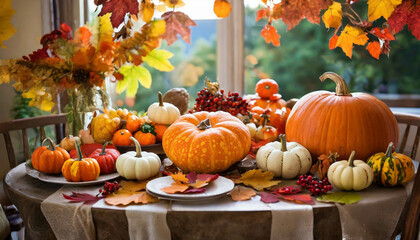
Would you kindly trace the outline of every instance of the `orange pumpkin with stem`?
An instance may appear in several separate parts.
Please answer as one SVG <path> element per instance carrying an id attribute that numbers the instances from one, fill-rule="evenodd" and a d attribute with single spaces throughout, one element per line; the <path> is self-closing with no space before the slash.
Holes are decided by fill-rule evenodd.
<path id="1" fill-rule="evenodd" d="M 248 129 L 238 118 L 234 117 L 228 113 L 220 111 L 216 112 L 209 112 L 204 111 L 191 114 L 186 114 L 177 119 L 164 133 L 162 144 L 165 152 L 169 159 L 173 161 L 175 165 L 184 171 L 189 172 L 193 171 L 199 173 L 212 173 L 221 172 L 225 170 L 235 163 L 243 159 L 249 152 L 251 145 L 251 137 Z"/>
<path id="2" fill-rule="evenodd" d="M 277 93 L 279 88 L 277 82 L 271 79 L 262 79 L 257 82 L 255 89 L 255 91 L 261 98 L 266 99 L 270 98 L 273 95 Z"/>
<path id="3" fill-rule="evenodd" d="M 142 123 L 142 119 L 138 117 L 135 115 L 131 115 L 127 118 L 126 125 L 126 129 L 130 131 L 132 133 L 136 132 L 141 127 Z M 144 122 L 143 123 L 144 125 Z"/>
<path id="4" fill-rule="evenodd" d="M 93 180 L 97 179 L 100 173 L 100 167 L 98 163 L 95 159 L 91 158 L 83 158 L 79 143 L 76 140 L 77 159 L 69 159 L 65 161 L 62 167 L 62 173 L 66 180 L 73 182 L 93 181 Z"/>
<path id="5" fill-rule="evenodd" d="M 255 136 L 258 140 L 262 140 L 271 142 L 277 139 L 278 135 L 276 128 L 266 125 L 268 121 L 269 117 L 268 115 L 264 113 L 261 117 L 262 118 L 262 122 L 261 126 L 258 127 L 256 132 L 256 136 Z"/>
<path id="6" fill-rule="evenodd" d="M 398 127 L 397 122 L 393 114 L 387 105 L 375 97 L 365 93 L 350 93 L 346 83 L 342 77 L 334 73 L 329 72 L 324 74 L 319 78 L 323 81 L 328 78 L 332 79 L 336 84 L 336 92 L 318 91 L 310 93 L 301 98 L 292 109 L 286 125 L 286 131 L 287 141 L 298 142 L 310 151 L 313 156 L 317 156 L 330 152 L 336 152 L 344 159 L 348 159 L 353 149 L 357 149 L 355 159 L 367 160 L 372 155 L 383 150 L 388 146 L 389 142 L 398 142 Z"/>
<path id="7" fill-rule="evenodd" d="M 113 144 L 115 145 L 124 146 L 128 146 L 132 144 L 132 142 L 130 139 L 132 136 L 131 132 L 125 129 L 121 129 L 114 133 L 113 140 Z"/>
<path id="8" fill-rule="evenodd" d="M 155 144 L 156 142 L 156 136 L 151 133 L 144 133 L 141 131 L 137 131 L 139 132 L 135 133 L 134 138 L 138 141 L 140 145 L 148 145 Z"/>
<path id="9" fill-rule="evenodd" d="M 31 157 L 33 168 L 41 172 L 52 174 L 56 174 L 61 172 L 61 169 L 65 161 L 70 158 L 69 154 L 66 150 L 62 148 L 57 146 L 50 138 L 46 138 L 41 145 L 47 144 L 48 142 L 49 146 L 41 146 L 36 149 L 33 153 Z"/>

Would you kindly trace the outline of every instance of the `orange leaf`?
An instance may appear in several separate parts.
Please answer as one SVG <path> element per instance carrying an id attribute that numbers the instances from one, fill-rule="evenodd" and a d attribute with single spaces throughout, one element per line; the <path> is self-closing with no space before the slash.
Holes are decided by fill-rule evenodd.
<path id="1" fill-rule="evenodd" d="M 366 49 L 367 49 L 372 56 L 373 57 L 379 60 L 379 58 L 381 51 L 381 47 L 379 42 L 378 41 L 374 41 L 369 43 Z"/>
<path id="2" fill-rule="evenodd" d="M 263 8 L 265 9 L 261 9 L 257 11 L 256 18 L 256 22 L 263 18 L 267 18 L 267 13 L 269 9 L 270 8 Z"/>
<path id="3" fill-rule="evenodd" d="M 186 174 L 184 174 L 181 172 L 177 172 L 176 174 L 172 174 L 170 175 L 173 179 L 176 182 L 181 184 L 184 183 L 188 183 L 189 181 L 188 177 L 187 179 L 185 175 Z"/>
<path id="4" fill-rule="evenodd" d="M 173 182 L 171 185 L 171 186 L 160 189 L 166 193 L 173 194 L 173 193 L 182 192 L 186 191 L 190 186 L 187 184 L 185 184 L 177 182 Z"/>
<path id="5" fill-rule="evenodd" d="M 304 194 L 286 195 L 282 194 L 277 196 L 285 200 L 292 201 L 299 203 L 306 204 L 314 204 L 314 201 L 309 194 Z"/>
<path id="6" fill-rule="evenodd" d="M 266 24 L 264 28 L 263 28 L 261 32 L 261 36 L 265 39 L 266 43 L 268 43 L 273 42 L 271 43 L 275 46 L 280 46 L 280 35 L 278 34 L 276 29 L 272 26 L 268 24 Z"/>
<path id="7" fill-rule="evenodd" d="M 329 41 L 329 49 L 331 49 L 331 50 L 336 48 L 337 40 L 338 40 L 338 36 L 336 35 L 335 35 L 331 37 Z"/>
<path id="8" fill-rule="evenodd" d="M 347 25 L 341 33 L 341 34 L 338 38 L 336 46 L 341 47 L 344 53 L 350 58 L 352 57 L 352 53 L 353 45 L 355 44 L 360 45 L 364 45 L 368 41 L 368 37 L 367 37 L 365 32 L 360 28 L 358 27 L 354 27 L 350 25 Z"/>
<path id="9" fill-rule="evenodd" d="M 209 183 L 208 181 L 196 180 L 196 182 L 194 183 L 187 184 L 190 186 L 194 188 L 200 188 L 208 185 Z"/>
<path id="10" fill-rule="evenodd" d="M 150 195 L 144 191 L 140 192 L 134 192 L 126 191 L 121 189 L 116 192 L 112 194 L 107 196 L 104 201 L 108 204 L 111 205 L 127 205 L 131 203 L 140 203 L 144 204 L 151 203 L 159 201 L 160 200 Z"/>
<path id="11" fill-rule="evenodd" d="M 144 0 L 146 1 L 142 1 L 142 3 L 140 7 L 140 13 L 143 21 L 147 23 L 148 22 L 150 22 L 154 14 L 154 8 L 155 6 L 153 2 L 150 1 L 152 0 Z"/>
<path id="12" fill-rule="evenodd" d="M 139 181 L 127 181 L 123 180 L 119 183 L 123 189 L 128 191 L 135 192 L 143 190 L 147 189 L 146 188 L 146 186 L 148 182 L 147 180 L 138 182 Z"/>
<path id="13" fill-rule="evenodd" d="M 230 194 L 232 200 L 237 201 L 243 201 L 251 199 L 251 197 L 255 196 L 256 195 L 256 191 L 254 189 L 246 187 L 240 186 L 235 186 L 235 187 L 231 193 Z"/>
<path id="14" fill-rule="evenodd" d="M 274 174 L 273 173 L 268 171 L 264 172 L 260 169 L 257 170 L 255 169 L 251 170 L 249 170 L 240 176 L 242 177 L 237 180 L 244 184 L 248 186 L 250 186 L 259 191 L 260 191 L 266 188 L 274 186 L 280 183 L 282 181 L 273 181 Z"/>
<path id="15" fill-rule="evenodd" d="M 75 33 L 75 37 L 74 37 L 76 42 L 80 42 L 79 41 L 84 45 L 87 45 L 89 42 L 90 38 L 92 35 L 90 31 L 87 27 L 83 26 L 79 28 L 78 28 Z"/>
<path id="16" fill-rule="evenodd" d="M 223 18 L 228 17 L 231 11 L 231 5 L 228 1 L 224 0 L 215 0 L 214 5 L 214 13 L 215 13 L 217 17 Z"/>

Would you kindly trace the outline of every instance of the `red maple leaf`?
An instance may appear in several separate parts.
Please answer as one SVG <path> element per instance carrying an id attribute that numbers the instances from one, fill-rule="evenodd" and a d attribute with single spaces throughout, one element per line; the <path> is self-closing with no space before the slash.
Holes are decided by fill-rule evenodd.
<path id="1" fill-rule="evenodd" d="M 179 34 L 185 42 L 190 43 L 191 39 L 191 31 L 190 26 L 195 26 L 197 25 L 190 17 L 185 14 L 181 12 L 177 12 L 171 11 L 172 12 L 167 12 L 162 15 L 162 19 L 165 20 L 166 24 L 166 31 L 163 37 L 167 42 L 169 46 L 173 44 L 177 39 L 177 35 Z"/>
<path id="2" fill-rule="evenodd" d="M 388 41 L 395 40 L 395 38 L 389 30 L 388 28 L 384 28 L 382 29 L 378 27 L 375 28 L 370 32 L 379 38 L 385 41 Z"/>
<path id="3" fill-rule="evenodd" d="M 405 25 L 407 25 L 412 34 L 420 41 L 420 1 L 416 0 L 405 0 L 397 7 L 388 20 L 389 27 L 392 32 L 397 33 L 403 29 Z"/>
<path id="4" fill-rule="evenodd" d="M 263 18 L 267 18 L 268 17 L 268 13 L 270 10 L 270 8 L 265 8 L 258 10 L 256 16 L 256 22 Z"/>
<path id="5" fill-rule="evenodd" d="M 102 4 L 102 8 L 101 11 L 98 15 L 98 16 L 102 16 L 106 14 L 107 13 L 111 13 L 111 22 L 113 27 L 115 28 L 119 26 L 124 20 L 125 17 L 127 13 L 133 14 L 137 16 L 139 12 L 139 5 L 137 0 L 111 0 L 107 1 L 98 1 L 98 4 Z"/>
<path id="6" fill-rule="evenodd" d="M 288 26 L 287 30 L 290 30 L 298 24 L 302 19 L 306 18 L 309 22 L 319 24 L 320 20 L 320 13 L 322 9 L 326 9 L 332 4 L 332 0 L 310 0 L 312 1 L 304 0 L 284 0 L 274 6 L 273 11 L 273 17 L 276 19 L 281 18 L 286 25 Z"/>
<path id="7" fill-rule="evenodd" d="M 268 24 L 266 24 L 264 28 L 262 30 L 260 34 L 265 39 L 266 43 L 268 43 L 273 42 L 271 43 L 275 46 L 280 46 L 280 35 L 278 34 L 276 29 L 272 26 Z"/>

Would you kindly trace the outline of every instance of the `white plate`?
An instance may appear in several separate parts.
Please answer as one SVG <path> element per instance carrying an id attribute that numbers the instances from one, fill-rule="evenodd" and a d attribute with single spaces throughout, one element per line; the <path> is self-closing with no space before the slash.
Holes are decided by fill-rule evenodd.
<path id="1" fill-rule="evenodd" d="M 62 174 L 56 175 L 46 174 L 38 171 L 25 164 L 26 170 L 27 175 L 38 179 L 44 182 L 52 183 L 56 184 L 69 185 L 79 186 L 86 185 L 92 185 L 102 183 L 116 178 L 120 176 L 117 172 L 109 174 L 101 175 L 95 180 L 91 181 L 79 182 L 72 182 L 68 181 L 64 178 Z"/>
<path id="2" fill-rule="evenodd" d="M 148 182 L 146 188 L 147 192 L 159 198 L 164 199 L 178 201 L 198 201 L 209 200 L 221 197 L 232 191 L 234 187 L 234 183 L 229 179 L 220 176 L 214 181 L 205 186 L 206 191 L 203 193 L 181 194 L 169 194 L 162 191 L 161 189 L 165 187 L 169 187 L 174 181 L 169 175 L 165 177 L 158 178 Z"/>

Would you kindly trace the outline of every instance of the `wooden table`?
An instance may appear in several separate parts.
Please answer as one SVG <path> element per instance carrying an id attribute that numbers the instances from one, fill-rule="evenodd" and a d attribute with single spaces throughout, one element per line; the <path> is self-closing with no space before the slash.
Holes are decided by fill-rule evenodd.
<path id="1" fill-rule="evenodd" d="M 258 209 L 249 209 L 249 211 L 236 211 L 216 212 L 207 210 L 191 211 L 175 211 L 168 208 L 167 217 L 167 223 L 170 230 L 172 239 L 225 239 L 227 235 L 231 239 L 270 239 L 272 216 L 272 211 L 262 211 Z M 56 238 L 49 224 L 41 211 L 41 203 L 49 196 L 62 187 L 61 185 L 46 183 L 25 174 L 25 166 L 22 164 L 11 170 L 5 177 L 5 189 L 11 200 L 16 206 L 20 212 L 25 224 L 25 239 L 55 239 Z M 92 215 L 96 230 L 96 235 L 97 239 L 129 239 L 128 232 L 128 224 L 126 216 L 126 209 L 122 207 L 116 210 L 114 209 L 102 209 L 92 208 Z M 317 204 L 313 206 L 313 233 L 314 239 L 342 239 L 342 229 L 339 211 L 335 204 Z M 382 189 L 382 194 L 385 199 L 387 194 L 383 194 L 383 191 L 388 191 L 388 189 Z"/>

